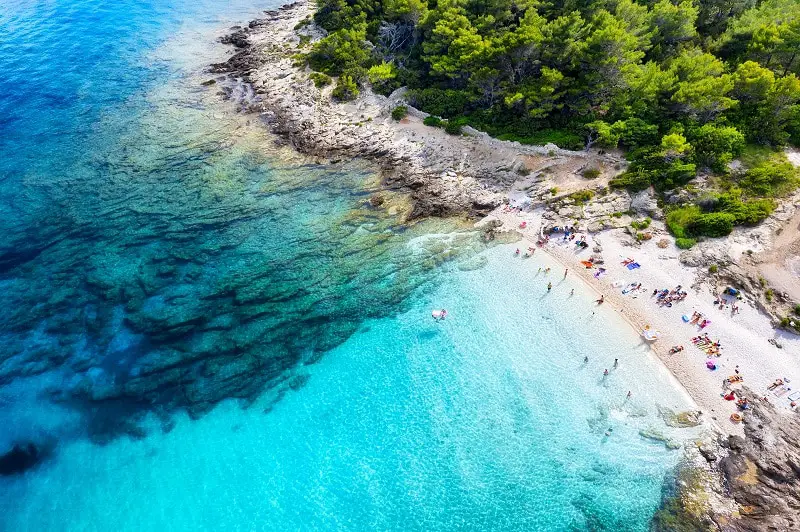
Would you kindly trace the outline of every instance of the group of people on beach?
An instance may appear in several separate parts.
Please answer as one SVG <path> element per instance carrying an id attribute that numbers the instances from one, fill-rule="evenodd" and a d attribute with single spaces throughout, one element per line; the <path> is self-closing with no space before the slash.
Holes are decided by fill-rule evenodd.
<path id="1" fill-rule="evenodd" d="M 703 314 L 694 310 L 690 320 L 691 321 L 687 322 L 693 325 L 698 325 L 702 329 L 708 326 L 711 322 L 710 320 L 703 317 Z"/>
<path id="2" fill-rule="evenodd" d="M 682 286 L 678 285 L 673 290 L 665 289 L 654 289 L 652 295 L 656 297 L 656 303 L 660 306 L 672 307 L 673 302 L 683 301 L 687 297 L 688 293 L 682 290 Z"/>

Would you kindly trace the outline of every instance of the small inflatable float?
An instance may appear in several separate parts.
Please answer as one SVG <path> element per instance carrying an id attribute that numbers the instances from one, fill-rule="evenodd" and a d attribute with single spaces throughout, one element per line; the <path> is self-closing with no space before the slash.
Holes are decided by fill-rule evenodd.
<path id="1" fill-rule="evenodd" d="M 437 320 L 443 320 L 446 318 L 447 314 L 447 310 L 445 309 L 436 309 L 438 310 L 433 310 L 431 314 L 434 319 Z"/>
<path id="2" fill-rule="evenodd" d="M 732 413 L 730 417 L 731 421 L 735 423 L 740 423 L 742 420 L 743 419 L 741 414 L 737 413 Z"/>

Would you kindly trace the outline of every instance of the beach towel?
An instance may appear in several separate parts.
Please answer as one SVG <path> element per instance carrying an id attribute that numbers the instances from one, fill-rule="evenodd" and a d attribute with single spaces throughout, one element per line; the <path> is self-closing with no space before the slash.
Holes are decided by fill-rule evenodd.
<path id="1" fill-rule="evenodd" d="M 637 284 L 635 283 L 631 283 L 629 286 L 622 290 L 623 295 L 624 294 L 627 294 L 636 288 Z"/>
<path id="2" fill-rule="evenodd" d="M 792 401 L 796 401 L 800 399 L 800 391 L 796 391 L 798 392 L 794 392 L 787 397 L 788 399 Z"/>
<path id="3" fill-rule="evenodd" d="M 782 385 L 772 391 L 773 394 L 777 397 L 781 397 L 789 392 L 789 390 L 786 386 Z"/>
<path id="4" fill-rule="evenodd" d="M 627 265 L 627 269 L 632 270 L 638 268 L 640 268 L 640 264 L 634 262 Z"/>
<path id="5" fill-rule="evenodd" d="M 683 315 L 682 318 L 683 321 L 687 323 L 689 322 L 691 318 L 689 316 L 685 315 Z"/>

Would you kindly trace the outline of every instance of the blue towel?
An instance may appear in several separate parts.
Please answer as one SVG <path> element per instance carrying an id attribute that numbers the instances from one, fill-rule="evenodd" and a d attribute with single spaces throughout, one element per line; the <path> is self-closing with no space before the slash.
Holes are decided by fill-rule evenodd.
<path id="1" fill-rule="evenodd" d="M 637 269 L 635 268 L 640 268 L 640 264 L 639 264 L 635 262 L 627 265 L 627 268 L 630 270 Z"/>

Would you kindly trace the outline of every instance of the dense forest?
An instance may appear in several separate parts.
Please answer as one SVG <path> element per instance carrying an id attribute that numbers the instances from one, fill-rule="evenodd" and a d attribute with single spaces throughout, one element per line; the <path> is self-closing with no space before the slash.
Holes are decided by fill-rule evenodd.
<path id="1" fill-rule="evenodd" d="M 700 172 L 713 178 L 713 192 L 669 211 L 667 222 L 683 247 L 691 246 L 697 237 L 727 235 L 735 225 L 757 223 L 774 210 L 774 199 L 797 187 L 797 174 L 776 148 L 800 141 L 800 0 L 336 0 L 319 0 L 313 21 L 328 32 L 305 56 L 319 85 L 329 82 L 328 76 L 339 77 L 332 95 L 343 100 L 356 96 L 365 83 L 383 95 L 407 85 L 411 104 L 435 116 L 425 122 L 457 134 L 465 123 L 499 137 L 530 143 L 552 142 L 574 150 L 588 146 L 625 149 L 630 169 L 612 181 L 612 186 L 639 190 L 652 186 L 661 191 L 684 187 Z M 745 162 L 743 169 L 733 171 L 728 163 L 741 156 Z"/>

